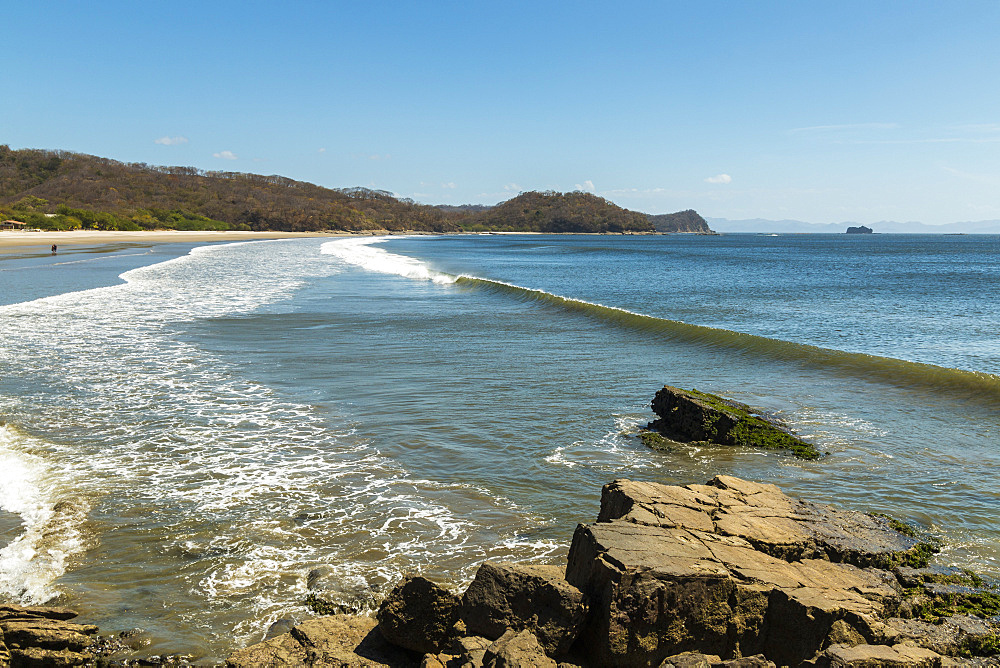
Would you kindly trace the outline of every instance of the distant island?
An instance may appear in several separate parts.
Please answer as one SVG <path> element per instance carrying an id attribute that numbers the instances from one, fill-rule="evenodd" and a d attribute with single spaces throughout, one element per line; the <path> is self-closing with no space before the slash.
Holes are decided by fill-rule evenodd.
<path id="1" fill-rule="evenodd" d="M 847 234 L 872 234 L 873 230 L 866 226 L 862 225 L 860 226 L 856 226 L 848 227 L 846 231 Z"/>
<path id="2" fill-rule="evenodd" d="M 158 229 L 316 232 L 329 230 L 362 232 L 399 231 L 458 232 L 501 231 L 561 233 L 712 233 L 704 219 L 693 210 L 652 216 L 623 208 L 590 192 L 526 192 L 497 205 L 427 206 L 382 190 L 358 187 L 332 189 L 280 176 L 127 163 L 79 153 L 30 149 L 15 150 L 0 144 L 0 220 L 9 219 L 43 230 L 95 229 L 106 230 L 149 230 Z"/>

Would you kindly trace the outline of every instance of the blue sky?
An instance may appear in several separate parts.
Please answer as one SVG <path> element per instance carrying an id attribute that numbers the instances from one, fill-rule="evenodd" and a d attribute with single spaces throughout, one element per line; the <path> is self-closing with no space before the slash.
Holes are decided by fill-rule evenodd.
<path id="1" fill-rule="evenodd" d="M 709 217 L 799 219 L 815 222 L 906 220 L 939 223 L 1000 217 L 1000 2 L 477 2 L 4 2 L 0 59 L 0 142 L 15 148 L 65 149 L 136 162 L 283 175 L 332 187 L 366 185 L 429 203 L 496 203 L 527 189 L 590 190 L 626 207 L 658 214 L 692 207 Z"/>

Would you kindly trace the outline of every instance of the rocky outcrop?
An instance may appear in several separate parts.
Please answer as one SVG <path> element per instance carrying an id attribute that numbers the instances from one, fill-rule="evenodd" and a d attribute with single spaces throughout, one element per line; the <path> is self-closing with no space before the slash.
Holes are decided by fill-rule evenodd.
<path id="1" fill-rule="evenodd" d="M 508 666 L 583 666 L 736 668 L 762 666 L 1000 666 L 1000 597 L 967 572 L 926 565 L 932 548 L 897 529 L 902 525 L 889 519 L 788 498 L 775 486 L 720 475 L 707 484 L 679 486 L 621 480 L 605 485 L 598 522 L 576 528 L 564 576 L 556 567 L 486 562 L 461 599 L 421 578 L 408 578 L 384 601 L 378 613 L 379 627 L 353 649 L 343 640 L 343 657 L 361 657 L 364 643 L 373 646 L 373 633 L 400 646 L 397 665 L 474 668 Z M 321 641 L 304 642 L 316 620 L 230 658 L 230 666 L 277 665 L 288 659 L 300 665 L 383 665 L 334 660 Z"/>
<path id="2" fill-rule="evenodd" d="M 94 657 L 84 652 L 91 644 L 98 630 L 96 626 L 78 624 L 68 621 L 77 617 L 77 613 L 69 609 L 56 607 L 0 605 L 0 666 L 10 665 L 15 668 L 22 666 L 77 666 L 92 662 Z"/>
<path id="3" fill-rule="evenodd" d="M 649 424 L 642 440 L 649 446 L 655 448 L 669 448 L 671 442 L 726 445 L 786 450 L 801 458 L 816 459 L 820 455 L 814 446 L 800 439 L 771 419 L 766 418 L 747 405 L 711 394 L 692 390 L 688 391 L 665 385 L 654 397 L 650 406 L 659 418 Z"/>
<path id="4" fill-rule="evenodd" d="M 847 234 L 872 234 L 873 230 L 866 226 L 862 225 L 860 226 L 849 226 L 846 231 Z"/>

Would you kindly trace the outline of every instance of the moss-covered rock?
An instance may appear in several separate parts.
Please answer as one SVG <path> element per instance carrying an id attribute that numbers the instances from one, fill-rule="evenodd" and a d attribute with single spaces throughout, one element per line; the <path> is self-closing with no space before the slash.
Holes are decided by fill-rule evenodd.
<path id="1" fill-rule="evenodd" d="M 802 459 L 817 459 L 821 454 L 813 445 L 799 438 L 772 419 L 766 417 L 747 405 L 715 395 L 694 390 L 688 391 L 665 385 L 655 396 L 651 404 L 652 409 L 660 417 L 648 425 L 648 429 L 672 441 L 750 447 L 787 451 Z M 643 437 L 643 441 L 650 447 L 658 448 L 664 444 L 650 437 Z"/>

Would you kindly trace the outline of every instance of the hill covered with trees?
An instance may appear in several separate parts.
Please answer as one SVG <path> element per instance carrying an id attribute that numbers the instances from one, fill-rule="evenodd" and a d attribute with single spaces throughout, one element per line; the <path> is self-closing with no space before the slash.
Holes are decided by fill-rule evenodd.
<path id="1" fill-rule="evenodd" d="M 15 150 L 0 144 L 0 217 L 16 219 L 40 229 L 182 229 L 315 231 L 330 230 L 363 231 L 367 230 L 452 232 L 465 231 L 610 232 L 654 232 L 654 225 L 646 214 L 628 210 L 589 193 L 528 192 L 495 206 L 472 205 L 455 207 L 423 205 L 385 191 L 366 188 L 332 189 L 280 176 L 201 170 L 191 167 L 167 167 L 117 161 L 78 153 L 29 149 Z"/>
<path id="2" fill-rule="evenodd" d="M 695 211 L 691 209 L 669 214 L 647 215 L 657 232 L 676 233 L 691 233 L 708 234 L 712 233 L 706 220 Z"/>

